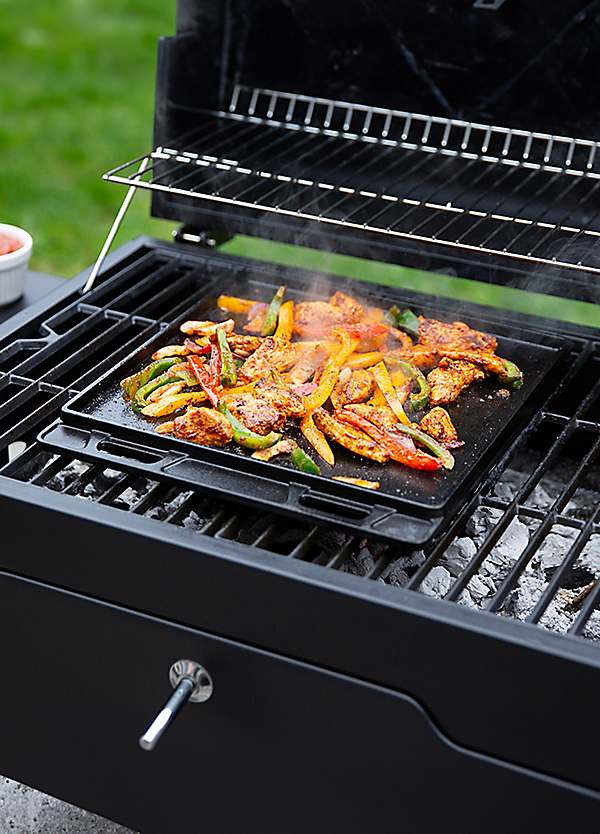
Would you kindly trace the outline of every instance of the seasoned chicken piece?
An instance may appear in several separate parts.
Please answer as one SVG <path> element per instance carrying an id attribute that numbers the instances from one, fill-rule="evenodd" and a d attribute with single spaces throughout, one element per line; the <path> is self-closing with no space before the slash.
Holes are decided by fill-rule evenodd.
<path id="1" fill-rule="evenodd" d="M 473 329 L 464 323 L 459 321 L 448 323 L 422 317 L 419 317 L 419 340 L 420 344 L 427 346 L 438 352 L 442 349 L 457 350 L 479 350 L 492 353 L 496 350 L 497 344 L 495 337 Z"/>
<path id="2" fill-rule="evenodd" d="M 467 388 L 474 382 L 485 379 L 485 373 L 470 362 L 443 358 L 440 362 L 439 366 L 428 374 L 427 379 L 431 388 L 430 401 L 432 405 L 439 405 L 455 401 L 461 392 Z"/>
<path id="3" fill-rule="evenodd" d="M 351 296 L 339 291 L 330 296 L 330 304 L 342 311 L 344 315 L 344 319 L 345 323 L 356 323 L 362 320 L 365 315 L 365 309 L 358 301 Z"/>
<path id="4" fill-rule="evenodd" d="M 221 398 L 233 415 L 239 420 L 250 430 L 261 435 L 266 435 L 270 432 L 280 430 L 285 425 L 285 415 L 273 407 L 269 403 L 250 394 L 239 394 L 225 395 Z"/>
<path id="5" fill-rule="evenodd" d="M 355 454 L 383 463 L 389 459 L 388 453 L 366 434 L 352 427 L 342 423 L 323 409 L 319 408 L 313 414 L 315 426 L 329 438 Z"/>
<path id="6" fill-rule="evenodd" d="M 227 339 L 229 346 L 236 357 L 243 358 L 247 358 L 259 348 L 262 342 L 262 339 L 256 336 L 237 334 L 230 334 Z"/>
<path id="7" fill-rule="evenodd" d="M 447 411 L 443 407 L 436 406 L 423 417 L 419 424 L 420 428 L 427 434 L 440 442 L 448 448 L 456 448 L 465 444 L 458 440 L 458 434 Z"/>
<path id="8" fill-rule="evenodd" d="M 230 333 L 234 330 L 235 324 L 234 319 L 230 319 L 224 322 L 200 321 L 193 320 L 184 322 L 180 327 L 180 331 L 187 335 L 211 336 L 216 334 L 216 330 L 220 327 L 225 328 L 226 333 Z"/>
<path id="9" fill-rule="evenodd" d="M 330 334 L 333 329 L 347 323 L 346 316 L 343 309 L 327 302 L 320 301 L 296 303 L 294 311 L 294 332 L 302 337 L 317 338 Z"/>
<path id="10" fill-rule="evenodd" d="M 301 355 L 300 361 L 293 366 L 287 375 L 287 381 L 291 385 L 298 385 L 310 381 L 317 371 L 322 368 L 329 355 L 326 347 L 318 344 L 311 347 Z"/>
<path id="11" fill-rule="evenodd" d="M 502 383 L 518 387 L 522 384 L 523 375 L 519 368 L 513 363 L 494 354 L 477 351 L 443 350 L 443 356 L 451 360 L 460 360 L 468 362 L 480 368 L 486 372 L 497 376 Z"/>
<path id="12" fill-rule="evenodd" d="M 374 381 L 372 375 L 368 370 L 363 370 L 359 369 L 351 372 L 347 380 L 343 381 L 338 381 L 331 395 L 331 401 L 335 409 L 339 409 L 350 403 L 361 403 L 366 401 L 372 394 L 374 387 Z"/>
<path id="13" fill-rule="evenodd" d="M 285 438 L 266 449 L 255 451 L 252 455 L 253 458 L 263 461 L 268 461 L 281 454 L 289 454 L 293 451 L 297 444 L 293 440 Z"/>
<path id="14" fill-rule="evenodd" d="M 173 432 L 177 437 L 204 445 L 211 446 L 224 446 L 233 439 L 233 431 L 230 423 L 225 416 L 215 409 L 191 407 L 184 414 L 176 418 L 173 422 Z"/>
<path id="15" fill-rule="evenodd" d="M 398 424 L 398 419 L 392 410 L 389 406 L 375 406 L 364 403 L 346 405 L 347 409 L 367 419 L 375 425 L 381 428 L 388 429 L 394 428 Z"/>
<path id="16" fill-rule="evenodd" d="M 406 347 L 390 351 L 391 356 L 397 356 L 401 359 L 410 362 L 421 369 L 425 369 L 434 367 L 437 361 L 437 352 L 428 346 L 417 344 L 410 347 Z"/>
<path id="17" fill-rule="evenodd" d="M 255 389 L 256 396 L 267 403 L 280 412 L 287 418 L 291 418 L 298 419 L 305 415 L 305 407 L 303 398 L 289 388 L 287 385 L 274 383 L 263 383 L 258 385 Z"/>
<path id="18" fill-rule="evenodd" d="M 287 340 L 271 337 L 264 338 L 260 346 L 244 363 L 238 373 L 238 381 L 243 382 L 248 382 L 267 375 L 273 370 L 284 371 L 294 363 L 297 355 L 297 348 Z"/>
<path id="19" fill-rule="evenodd" d="M 400 344 L 402 348 L 409 349 L 413 347 L 413 343 L 411 337 L 406 333 L 398 329 L 393 327 L 389 327 L 389 332 L 392 337 Z"/>
<path id="20" fill-rule="evenodd" d="M 264 321 L 268 305 L 262 302 L 258 302 L 252 306 L 248 312 L 248 320 L 243 328 L 247 333 L 260 334 Z"/>

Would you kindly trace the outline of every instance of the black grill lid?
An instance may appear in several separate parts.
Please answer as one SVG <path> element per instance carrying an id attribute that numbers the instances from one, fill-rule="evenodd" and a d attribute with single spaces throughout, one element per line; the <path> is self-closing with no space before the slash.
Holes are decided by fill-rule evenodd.
<path id="1" fill-rule="evenodd" d="M 597 138 L 598 107 L 595 96 L 600 50 L 600 2 L 517 3 L 512 0 L 434 0 L 425 4 L 339 0 L 317 3 L 300 0 L 179 0 L 177 35 L 160 43 L 153 152 L 144 157 L 149 169 L 139 176 L 137 162 L 110 171 L 107 178 L 153 190 L 153 214 L 207 229 L 247 233 L 381 258 L 396 258 L 399 251 L 425 247 L 445 257 L 484 263 L 477 277 L 598 301 L 600 217 L 596 206 L 600 185 L 600 144 Z"/>

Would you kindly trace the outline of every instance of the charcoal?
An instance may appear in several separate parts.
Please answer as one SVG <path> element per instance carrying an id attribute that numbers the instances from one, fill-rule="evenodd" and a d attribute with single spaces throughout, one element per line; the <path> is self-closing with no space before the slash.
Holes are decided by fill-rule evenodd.
<path id="1" fill-rule="evenodd" d="M 540 568 L 545 571 L 552 571 L 561 565 L 569 548 L 569 537 L 557 533 L 553 527 L 553 531 L 546 536 L 536 554 L 536 560 L 539 564 Z M 573 539 L 577 531 L 571 529 Z"/>
<path id="2" fill-rule="evenodd" d="M 30 481 L 42 472 L 47 465 L 55 461 L 59 457 L 48 452 L 44 452 L 35 455 L 31 460 L 21 464 L 15 475 L 18 480 L 25 481 Z"/>
<path id="3" fill-rule="evenodd" d="M 193 510 L 182 520 L 181 524 L 184 528 L 196 531 L 200 529 L 205 526 L 207 519 Z"/>
<path id="4" fill-rule="evenodd" d="M 493 586 L 491 587 L 479 577 L 475 574 L 468 583 L 467 588 L 473 601 L 477 602 L 489 596 L 494 590 Z"/>
<path id="5" fill-rule="evenodd" d="M 569 606 L 569 603 L 574 596 L 568 592 L 559 591 L 556 596 L 551 602 L 539 622 L 541 626 L 551 631 L 562 634 L 567 633 L 577 616 L 578 612 Z"/>
<path id="6" fill-rule="evenodd" d="M 453 579 L 450 573 L 445 567 L 439 565 L 432 568 L 423 580 L 420 586 L 419 590 L 423 593 L 429 596 L 441 598 L 445 596 L 448 592 L 453 583 Z"/>
<path id="7" fill-rule="evenodd" d="M 330 528 L 319 530 L 318 543 L 321 553 L 327 557 L 332 557 L 347 543 L 350 537 L 341 531 Z M 361 542 L 361 546 L 365 543 Z"/>
<path id="8" fill-rule="evenodd" d="M 402 555 L 396 556 L 392 564 L 398 565 L 407 571 L 412 568 L 418 568 L 425 562 L 426 556 L 422 550 L 414 550 Z"/>
<path id="9" fill-rule="evenodd" d="M 572 497 L 566 506 L 563 512 L 567 516 L 582 520 L 587 520 L 600 502 L 600 493 L 590 489 L 580 488 Z"/>
<path id="10" fill-rule="evenodd" d="M 375 567 L 376 563 L 369 549 L 363 546 L 359 550 L 348 557 L 341 569 L 344 572 L 363 577 L 370 573 Z"/>
<path id="11" fill-rule="evenodd" d="M 47 483 L 47 487 L 55 491 L 62 491 L 69 487 L 72 483 L 82 476 L 87 470 L 90 465 L 78 460 L 74 460 L 53 476 Z"/>
<path id="12" fill-rule="evenodd" d="M 516 497 L 517 493 L 526 480 L 527 476 L 525 472 L 519 471 L 508 467 L 502 474 L 498 482 L 494 485 L 493 495 L 503 500 L 511 501 Z"/>
<path id="13" fill-rule="evenodd" d="M 474 540 L 477 547 L 481 544 L 489 531 L 496 525 L 502 514 L 500 510 L 483 506 L 476 508 L 466 525 L 466 534 Z"/>
<path id="14" fill-rule="evenodd" d="M 528 506 L 538 509 L 545 510 L 550 508 L 560 491 L 560 487 L 554 491 L 554 498 L 549 494 L 545 487 L 538 483 L 531 493 L 526 502 Z"/>
<path id="15" fill-rule="evenodd" d="M 86 484 L 83 490 L 79 493 L 79 497 L 89 500 L 96 500 L 103 494 L 123 476 L 122 472 L 110 469 L 106 469 L 96 476 L 93 480 Z"/>
<path id="16" fill-rule="evenodd" d="M 462 537 L 454 540 L 446 550 L 442 556 L 441 561 L 448 571 L 455 577 L 459 576 L 464 570 L 475 555 L 477 551 L 477 547 L 472 539 L 466 537 Z"/>
<path id="17" fill-rule="evenodd" d="M 496 559 L 507 561 L 511 563 L 515 561 L 523 551 L 529 542 L 529 528 L 518 518 L 514 518 L 510 523 L 493 549 L 492 553 Z"/>
<path id="18" fill-rule="evenodd" d="M 397 559 L 388 567 L 380 579 L 387 584 L 398 586 L 404 586 L 409 582 L 410 578 L 408 573 Z"/>
<path id="19" fill-rule="evenodd" d="M 575 568 L 584 569 L 590 574 L 593 579 L 600 579 L 600 535 L 594 535 L 589 540 L 575 564 Z"/>
<path id="20" fill-rule="evenodd" d="M 583 632 L 583 636 L 588 639 L 595 641 L 600 641 L 600 611 L 594 611 L 591 615 Z"/>
<path id="21" fill-rule="evenodd" d="M 464 588 L 461 594 L 458 599 L 458 604 L 470 608 L 479 608 L 478 604 L 474 601 L 468 589 Z"/>

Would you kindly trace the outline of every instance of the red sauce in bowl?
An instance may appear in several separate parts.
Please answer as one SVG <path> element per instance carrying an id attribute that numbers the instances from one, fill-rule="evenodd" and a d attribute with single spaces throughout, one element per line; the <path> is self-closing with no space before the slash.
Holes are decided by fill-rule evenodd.
<path id="1" fill-rule="evenodd" d="M 24 244 L 20 241 L 2 234 L 0 234 L 0 256 L 3 255 L 9 254 L 23 247 Z"/>

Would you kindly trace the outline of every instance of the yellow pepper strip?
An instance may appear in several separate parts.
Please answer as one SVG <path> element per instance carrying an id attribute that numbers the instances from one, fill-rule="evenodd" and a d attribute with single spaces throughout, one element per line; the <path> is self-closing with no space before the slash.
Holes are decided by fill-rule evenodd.
<path id="1" fill-rule="evenodd" d="M 354 369 L 364 369 L 372 366 L 383 360 L 384 354 L 378 351 L 371 351 L 373 352 L 361 353 L 353 353 L 348 359 L 346 363 L 347 367 Z"/>
<path id="2" fill-rule="evenodd" d="M 331 356 L 330 361 L 338 367 L 342 367 L 346 362 L 350 355 L 354 353 L 360 341 L 360 338 L 351 337 L 345 329 L 341 328 L 334 329 L 334 335 L 340 340 L 341 344 L 337 352 Z"/>
<path id="3" fill-rule="evenodd" d="M 217 304 L 220 309 L 233 314 L 243 314 L 248 312 L 258 302 L 254 300 L 228 296 L 224 295 L 220 295 L 217 300 Z"/>
<path id="4" fill-rule="evenodd" d="M 186 406 L 203 402 L 207 399 L 206 394 L 198 392 L 194 393 L 178 394 L 174 396 L 165 397 L 158 401 L 150 404 L 143 408 L 141 412 L 145 417 L 157 417 L 164 416 Z"/>
<path id="5" fill-rule="evenodd" d="M 376 407 L 384 407 L 389 408 L 389 407 L 385 398 L 379 389 L 380 388 L 376 388 L 372 396 L 367 402 L 368 405 Z"/>
<path id="6" fill-rule="evenodd" d="M 228 388 L 226 390 L 227 395 L 237 395 L 251 392 L 258 383 L 259 379 L 252 381 L 252 382 L 234 387 Z"/>
<path id="7" fill-rule="evenodd" d="M 322 406 L 330 396 L 336 384 L 341 367 L 355 350 L 360 340 L 352 337 L 343 328 L 335 329 L 335 334 L 341 343 L 337 352 L 331 356 L 319 379 L 317 387 L 313 393 L 304 398 L 305 407 L 307 414 Z"/>
<path id="8" fill-rule="evenodd" d="M 293 329 L 293 317 L 294 301 L 288 301 L 283 303 L 279 312 L 278 325 L 275 333 L 275 337 L 291 341 Z"/>
<path id="9" fill-rule="evenodd" d="M 335 352 L 340 348 L 338 342 L 319 340 L 313 341 L 298 341 L 293 344 L 303 353 L 318 347 L 324 347 L 330 355 Z"/>
<path id="10" fill-rule="evenodd" d="M 314 423 L 312 415 L 308 414 L 301 419 L 300 424 L 300 428 L 303 435 L 323 460 L 332 466 L 336 463 L 333 452 L 324 434 L 318 429 Z"/>
<path id="11" fill-rule="evenodd" d="M 379 389 L 397 418 L 400 422 L 406 425 L 411 425 L 396 391 L 394 387 L 388 371 L 383 361 L 372 367 L 372 374 Z"/>
<path id="12" fill-rule="evenodd" d="M 334 480 L 354 485 L 373 490 L 376 490 L 380 488 L 380 481 L 373 481 L 350 477 L 344 476 L 333 476 L 332 480 Z"/>

